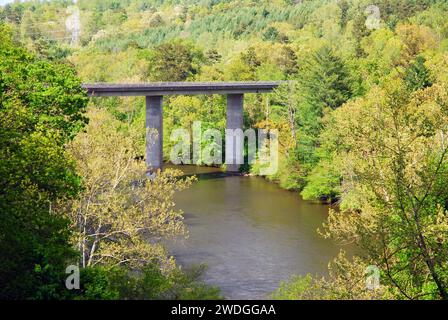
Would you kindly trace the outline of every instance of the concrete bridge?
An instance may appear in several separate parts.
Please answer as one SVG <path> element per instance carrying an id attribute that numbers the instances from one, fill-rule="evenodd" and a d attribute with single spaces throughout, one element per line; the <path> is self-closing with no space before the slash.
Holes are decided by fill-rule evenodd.
<path id="1" fill-rule="evenodd" d="M 127 96 L 146 96 L 146 128 L 147 132 L 146 151 L 146 164 L 149 172 L 153 172 L 163 167 L 163 115 L 162 108 L 163 96 L 168 95 L 175 95 L 220 94 L 227 95 L 227 129 L 243 129 L 243 99 L 245 93 L 266 93 L 271 91 L 279 86 L 282 82 L 225 82 L 221 83 L 215 82 L 208 83 L 190 82 L 164 82 L 160 83 L 130 84 L 84 84 L 83 86 L 88 92 L 89 96 L 96 97 Z M 236 161 L 236 151 L 233 154 L 233 164 L 227 164 L 227 172 L 238 172 L 239 166 Z M 147 134 L 151 132 L 156 134 Z"/>

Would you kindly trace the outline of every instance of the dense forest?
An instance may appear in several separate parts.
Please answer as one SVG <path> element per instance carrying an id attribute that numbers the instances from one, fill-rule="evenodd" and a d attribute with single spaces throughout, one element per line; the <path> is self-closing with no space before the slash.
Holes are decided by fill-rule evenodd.
<path id="1" fill-rule="evenodd" d="M 0 7 L 0 181 L 0 297 L 10 299 L 124 299 L 147 298 L 194 299 L 221 298 L 220 291 L 197 280 L 201 270 L 183 271 L 166 252 L 161 239 L 187 234 L 182 212 L 173 205 L 174 192 L 190 187 L 196 178 L 183 179 L 177 170 L 166 170 L 152 183 L 142 180 L 144 145 L 144 99 L 137 98 L 88 99 L 81 82 L 214 81 L 288 80 L 270 95 L 245 95 L 244 127 L 279 129 L 280 160 L 278 173 L 265 178 L 306 199 L 333 204 L 327 222 L 319 231 L 323 237 L 358 247 L 360 254 L 349 258 L 342 252 L 329 266 L 328 277 L 295 276 L 271 295 L 277 299 L 448 299 L 448 19 L 448 2 L 441 0 L 258 0 L 77 0 L 16 2 Z M 202 121 L 202 129 L 213 128 L 225 131 L 225 96 L 172 96 L 164 101 L 165 154 L 170 155 L 170 132 L 177 128 L 191 128 L 194 121 Z M 76 292 L 65 290 L 66 265 L 81 265 L 82 289 Z M 369 265 L 377 265 L 381 271 L 381 288 L 366 290 L 364 272 Z M 259 167 L 246 165 L 240 170 L 257 176 Z M 136 189 L 135 181 L 142 181 Z"/>

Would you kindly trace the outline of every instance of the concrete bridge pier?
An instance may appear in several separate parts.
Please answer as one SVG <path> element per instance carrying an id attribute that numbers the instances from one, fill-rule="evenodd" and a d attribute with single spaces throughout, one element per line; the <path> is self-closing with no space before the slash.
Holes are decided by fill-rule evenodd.
<path id="1" fill-rule="evenodd" d="M 139 96 L 146 97 L 146 137 L 147 141 L 146 150 L 146 162 L 149 176 L 150 175 L 163 167 L 163 125 L 162 104 L 164 95 L 175 95 L 218 94 L 227 95 L 227 129 L 243 129 L 243 95 L 246 93 L 265 93 L 270 92 L 279 86 L 281 82 L 225 82 L 221 83 L 217 82 L 160 82 L 158 83 L 122 84 L 109 84 L 105 83 L 89 84 L 82 85 L 87 91 L 88 95 L 92 97 Z M 227 166 L 227 172 L 238 172 L 241 161 L 240 147 L 236 142 L 236 136 L 226 136 L 226 145 L 231 145 L 230 138 L 234 139 L 233 144 L 232 152 L 226 152 L 226 157 L 231 154 L 231 158 L 225 161 L 232 163 Z"/>
<path id="2" fill-rule="evenodd" d="M 163 165 L 163 111 L 162 113 L 163 96 L 147 96 L 146 99 L 146 157 L 147 173 L 150 174 L 154 173 L 158 169 L 162 169 Z"/>
<path id="3" fill-rule="evenodd" d="M 244 94 L 227 94 L 227 119 L 226 128 L 232 130 L 239 129 L 243 130 L 243 106 Z M 236 136 L 226 134 L 226 154 L 227 172 L 232 173 L 238 173 L 241 164 L 240 153 L 241 151 L 239 150 Z M 244 156 L 242 160 L 244 162 Z M 231 156 L 229 158 L 230 152 Z"/>
<path id="4" fill-rule="evenodd" d="M 146 96 L 146 157 L 147 173 L 151 174 L 163 168 L 163 96 Z M 227 124 L 226 128 L 232 130 L 239 129 L 243 130 L 243 106 L 244 94 L 227 94 Z M 227 172 L 234 173 L 238 173 L 241 164 L 240 157 L 240 150 L 239 150 L 236 137 L 232 135 L 226 135 L 226 154 L 231 155 L 230 159 L 227 155 L 226 159 L 229 164 L 227 164 Z M 234 148 L 228 149 L 229 146 Z"/>

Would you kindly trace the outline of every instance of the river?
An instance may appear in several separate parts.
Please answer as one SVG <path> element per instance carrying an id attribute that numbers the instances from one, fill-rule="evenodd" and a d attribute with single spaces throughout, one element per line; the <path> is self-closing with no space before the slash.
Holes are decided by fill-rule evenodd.
<path id="1" fill-rule="evenodd" d="M 185 212 L 185 221 L 189 231 L 189 238 L 170 245 L 170 252 L 182 266 L 187 266 L 203 263 L 209 265 L 203 277 L 207 283 L 219 286 L 226 299 L 267 299 L 270 293 L 279 287 L 280 282 L 288 279 L 294 274 L 305 275 L 309 273 L 315 275 L 326 275 L 328 262 L 338 254 L 339 248 L 329 240 L 322 239 L 316 232 L 328 216 L 328 206 L 303 201 L 297 193 L 283 190 L 276 185 L 258 177 L 227 176 L 216 172 L 212 169 L 189 167 L 181 167 L 186 174 L 200 173 L 199 180 L 190 189 L 178 193 L 175 199 L 176 205 Z"/>

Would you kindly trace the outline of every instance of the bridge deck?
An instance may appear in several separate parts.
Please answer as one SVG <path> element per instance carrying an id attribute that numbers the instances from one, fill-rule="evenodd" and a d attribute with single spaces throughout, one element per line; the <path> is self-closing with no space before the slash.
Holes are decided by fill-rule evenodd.
<path id="1" fill-rule="evenodd" d="M 271 91 L 279 86 L 282 82 L 157 82 L 152 83 L 128 84 L 110 84 L 106 83 L 84 84 L 83 88 L 87 89 L 89 96 L 152 96 L 175 95 L 217 94 L 233 94 L 256 93 L 263 93 Z"/>

